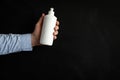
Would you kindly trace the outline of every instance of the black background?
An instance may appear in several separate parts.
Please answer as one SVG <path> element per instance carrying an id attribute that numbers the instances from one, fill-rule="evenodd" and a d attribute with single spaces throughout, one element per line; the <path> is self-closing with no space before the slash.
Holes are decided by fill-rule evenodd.
<path id="1" fill-rule="evenodd" d="M 112 4 L 101 2 L 96 3 L 92 2 L 83 2 L 69 1 L 41 0 L 1 0 L 0 3 L 0 33 L 8 34 L 9 33 L 20 34 L 31 33 L 34 29 L 34 27 L 36 23 L 41 15 L 43 13 L 47 14 L 47 13 L 50 8 L 50 7 L 54 7 L 55 11 L 55 14 L 60 22 L 60 26 L 59 33 L 57 40 L 54 41 L 54 45 L 52 47 L 44 46 L 37 46 L 33 48 L 33 51 L 13 53 L 14 54 L 4 55 L 0 56 L 0 80 L 11 79 L 15 79 L 19 80 L 20 79 L 45 80 L 53 79 L 60 80 L 106 80 L 110 79 L 114 80 L 119 79 L 120 73 L 120 49 L 119 51 L 120 43 L 120 9 L 118 5 L 114 4 L 115 5 L 113 8 L 113 2 Z"/>

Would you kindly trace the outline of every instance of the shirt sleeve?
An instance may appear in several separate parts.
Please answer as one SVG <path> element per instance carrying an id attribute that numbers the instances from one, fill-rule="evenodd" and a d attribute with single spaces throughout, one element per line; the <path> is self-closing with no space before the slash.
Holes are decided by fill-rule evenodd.
<path id="1" fill-rule="evenodd" d="M 16 52 L 25 51 L 32 51 L 31 38 L 31 34 L 0 34 L 0 55 L 2 55 Z"/>

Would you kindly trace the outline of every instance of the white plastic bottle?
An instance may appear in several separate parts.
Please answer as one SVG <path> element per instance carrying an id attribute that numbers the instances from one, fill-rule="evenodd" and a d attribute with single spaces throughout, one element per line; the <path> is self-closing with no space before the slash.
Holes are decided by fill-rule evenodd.
<path id="1" fill-rule="evenodd" d="M 47 15 L 44 17 L 42 29 L 41 34 L 40 40 L 40 44 L 45 45 L 52 46 L 53 44 L 53 38 L 54 26 L 55 28 L 57 17 L 54 15 L 55 11 L 54 13 L 54 8 L 50 8 L 50 10 L 49 10 Z"/>

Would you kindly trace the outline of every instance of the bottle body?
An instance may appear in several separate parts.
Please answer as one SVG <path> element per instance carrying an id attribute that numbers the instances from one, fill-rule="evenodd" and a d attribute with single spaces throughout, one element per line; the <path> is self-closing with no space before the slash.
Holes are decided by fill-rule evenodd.
<path id="1" fill-rule="evenodd" d="M 55 28 L 57 18 L 53 15 L 48 15 L 50 14 L 47 15 L 44 17 L 42 29 L 40 39 L 40 44 L 45 45 L 52 46 L 53 44 L 53 38 L 54 26 Z"/>

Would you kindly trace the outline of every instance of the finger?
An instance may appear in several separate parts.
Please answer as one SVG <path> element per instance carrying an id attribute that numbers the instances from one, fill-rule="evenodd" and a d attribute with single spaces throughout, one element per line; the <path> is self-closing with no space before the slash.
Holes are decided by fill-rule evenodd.
<path id="1" fill-rule="evenodd" d="M 57 27 L 60 23 L 59 21 L 56 21 L 56 22 Z"/>
<path id="2" fill-rule="evenodd" d="M 57 36 L 52 37 L 55 39 L 53 40 L 57 39 Z"/>
<path id="3" fill-rule="evenodd" d="M 54 30 L 56 31 L 59 30 L 59 26 L 55 26 Z"/>
<path id="4" fill-rule="evenodd" d="M 55 36 L 58 35 L 58 31 L 56 31 L 52 34 Z"/>

